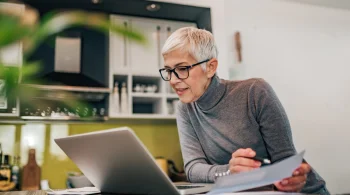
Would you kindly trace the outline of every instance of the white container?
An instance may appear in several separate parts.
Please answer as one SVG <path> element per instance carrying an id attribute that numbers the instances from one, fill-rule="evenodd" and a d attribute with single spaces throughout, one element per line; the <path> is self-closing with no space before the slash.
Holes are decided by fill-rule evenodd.
<path id="1" fill-rule="evenodd" d="M 111 102 L 112 106 L 111 107 L 112 110 L 110 111 L 114 114 L 112 115 L 116 115 L 120 113 L 120 104 L 119 89 L 118 82 L 115 82 L 115 85 L 113 91 Z"/>
<path id="2" fill-rule="evenodd" d="M 130 113 L 128 111 L 128 99 L 127 92 L 126 83 L 124 82 L 122 83 L 121 94 L 121 103 L 120 101 L 121 107 L 121 112 L 122 114 L 126 114 Z"/>

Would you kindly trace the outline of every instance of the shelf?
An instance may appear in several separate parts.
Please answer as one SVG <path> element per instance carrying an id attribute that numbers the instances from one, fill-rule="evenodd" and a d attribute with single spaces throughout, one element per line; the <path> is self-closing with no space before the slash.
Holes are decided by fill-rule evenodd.
<path id="1" fill-rule="evenodd" d="M 15 112 L 17 113 L 0 113 L 0 117 L 18 117 L 19 115 L 19 113 Z"/>
<path id="2" fill-rule="evenodd" d="M 161 80 L 161 77 L 158 71 L 158 70 L 154 72 L 156 73 L 146 73 L 139 71 L 137 71 L 133 70 L 132 73 L 133 76 L 149 77 L 160 78 Z"/>
<path id="3" fill-rule="evenodd" d="M 130 68 L 123 68 L 125 69 L 120 68 L 112 71 L 114 72 L 111 74 L 116 75 L 129 75 L 130 71 Z"/>
<path id="4" fill-rule="evenodd" d="M 162 94 L 158 93 L 138 93 L 134 92 L 130 95 L 133 97 L 142 98 L 161 98 L 162 96 Z"/>
<path id="5" fill-rule="evenodd" d="M 22 86 L 26 86 L 35 88 L 43 90 L 53 90 L 57 91 L 58 90 L 65 91 L 82 92 L 94 92 L 107 93 L 111 93 L 111 89 L 107 88 L 95 87 L 85 87 L 73 86 L 55 85 L 45 85 L 27 84 L 22 84 Z"/>
<path id="6" fill-rule="evenodd" d="M 48 121 L 104 121 L 108 120 L 108 117 L 85 117 L 87 118 L 82 117 L 66 116 L 47 117 L 39 116 L 21 116 L 20 118 L 24 120 L 36 120 L 43 121 L 41 120 Z"/>
<path id="7" fill-rule="evenodd" d="M 132 114 L 126 115 L 121 114 L 119 115 L 115 115 L 110 117 L 110 119 L 124 118 L 131 119 L 176 119 L 176 116 L 174 115 L 170 115 L 154 114 Z"/>
<path id="8" fill-rule="evenodd" d="M 171 93 L 165 95 L 167 96 L 165 97 L 173 99 L 178 99 L 179 98 L 177 94 L 169 94 Z"/>
<path id="9" fill-rule="evenodd" d="M 94 92 L 85 93 L 87 92 L 73 92 L 69 93 L 60 91 L 47 91 L 46 93 L 42 93 L 34 97 L 28 97 L 30 98 L 40 100 L 59 101 L 76 100 L 95 101 L 100 101 L 106 97 L 107 95 L 107 93 Z"/>
<path id="10" fill-rule="evenodd" d="M 22 119 L 19 117 L 1 117 L 0 120 L 0 125 L 3 124 L 31 124 L 29 123 L 38 124 L 92 124 L 119 124 L 123 125 L 128 124 L 147 124 L 151 125 L 158 124 L 171 124 L 176 125 L 176 123 L 175 116 L 149 116 L 145 115 L 141 116 L 125 115 L 119 115 L 114 117 L 110 117 L 106 120 L 51 120 L 41 119 L 43 120 L 38 119 L 36 120 Z"/>

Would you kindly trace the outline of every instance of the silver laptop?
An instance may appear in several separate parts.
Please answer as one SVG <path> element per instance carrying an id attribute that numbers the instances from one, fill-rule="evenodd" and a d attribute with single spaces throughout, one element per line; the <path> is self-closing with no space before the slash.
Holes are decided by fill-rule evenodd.
<path id="1" fill-rule="evenodd" d="M 206 192 L 211 189 L 212 184 L 202 184 L 174 185 L 166 174 L 160 168 L 150 153 L 130 128 L 126 127 L 70 136 L 63 138 L 55 139 L 56 143 L 79 168 L 98 190 L 104 193 L 133 194 L 165 194 L 169 195 L 186 194 L 194 194 Z"/>

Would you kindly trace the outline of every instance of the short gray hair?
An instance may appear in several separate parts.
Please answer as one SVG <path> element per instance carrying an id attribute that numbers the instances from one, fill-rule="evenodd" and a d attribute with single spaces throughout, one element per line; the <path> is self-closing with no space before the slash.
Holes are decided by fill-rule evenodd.
<path id="1" fill-rule="evenodd" d="M 203 29 L 199 29 L 192 27 L 185 27 L 177 30 L 169 36 L 164 45 L 162 49 L 162 55 L 165 55 L 175 50 L 179 49 L 183 52 L 187 52 L 194 58 L 199 62 L 204 60 L 213 58 L 217 58 L 218 52 L 214 39 L 213 34 L 208 31 Z M 206 63 L 202 65 L 203 70 L 207 69 L 206 68 Z"/>

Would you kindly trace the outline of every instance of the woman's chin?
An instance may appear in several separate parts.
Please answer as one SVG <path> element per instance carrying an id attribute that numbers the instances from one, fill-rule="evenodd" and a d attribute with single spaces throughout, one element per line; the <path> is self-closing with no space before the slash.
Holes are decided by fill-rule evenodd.
<path id="1" fill-rule="evenodd" d="M 179 96 L 180 101 L 183 103 L 189 103 L 193 102 L 193 98 L 183 96 Z"/>

